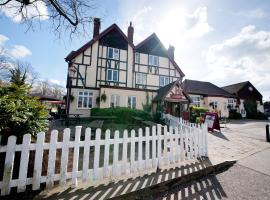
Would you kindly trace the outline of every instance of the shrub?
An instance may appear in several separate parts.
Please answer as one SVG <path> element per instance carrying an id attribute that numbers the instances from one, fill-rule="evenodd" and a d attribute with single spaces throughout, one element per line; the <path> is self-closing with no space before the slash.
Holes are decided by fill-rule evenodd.
<path id="1" fill-rule="evenodd" d="M 48 113 L 45 108 L 38 99 L 28 96 L 27 94 L 29 91 L 29 87 L 25 85 L 19 86 L 14 84 L 3 86 L 0 89 L 0 111 L 1 115 L 0 126 L 0 133 L 3 137 L 3 143 L 8 136 L 13 135 L 17 136 L 19 142 L 22 139 L 23 135 L 29 133 L 33 136 L 36 136 L 37 133 L 41 131 L 45 131 L 47 127 L 47 122 L 46 118 Z"/>
<path id="2" fill-rule="evenodd" d="M 190 122 L 194 123 L 198 123 L 196 122 L 197 120 L 197 118 L 201 117 L 201 115 L 206 113 L 208 110 L 207 108 L 201 107 L 192 106 L 191 108 L 190 106 Z"/>
<path id="3" fill-rule="evenodd" d="M 235 110 L 230 110 L 229 113 L 229 119 L 242 119 L 242 115 L 238 112 Z"/>
<path id="4" fill-rule="evenodd" d="M 255 119 L 263 120 L 267 120 L 268 119 L 267 115 L 266 115 L 263 113 L 258 111 L 255 116 L 256 118 Z"/>
<path id="5" fill-rule="evenodd" d="M 151 122 L 152 118 L 151 115 L 147 112 L 140 110 L 136 109 L 132 109 L 124 107 L 118 107 L 114 108 L 93 108 L 91 111 L 91 116 L 114 116 L 117 118 L 113 121 L 115 121 L 115 123 L 128 123 L 126 124 L 132 123 L 133 119 L 132 117 L 139 117 L 145 120 L 146 121 L 150 120 Z"/>

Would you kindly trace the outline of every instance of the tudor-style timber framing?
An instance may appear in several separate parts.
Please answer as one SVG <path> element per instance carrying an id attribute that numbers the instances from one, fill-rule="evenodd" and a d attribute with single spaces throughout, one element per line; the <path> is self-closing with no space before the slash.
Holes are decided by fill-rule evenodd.
<path id="1" fill-rule="evenodd" d="M 71 93 L 74 97 L 74 101 L 70 105 L 72 113 L 78 113 L 88 115 L 90 114 L 90 107 L 86 113 L 86 109 L 79 109 L 77 105 L 78 99 L 78 94 L 81 92 L 89 92 L 94 96 L 91 96 L 91 104 L 94 107 L 105 107 L 109 106 L 109 103 L 100 103 L 95 100 L 104 93 L 107 95 L 107 101 L 110 101 L 110 95 L 120 95 L 120 98 L 126 99 L 128 95 L 135 95 L 137 104 L 135 108 L 142 109 L 142 105 L 146 100 L 146 93 L 151 93 L 152 99 L 156 95 L 156 91 L 161 87 L 160 80 L 162 76 L 168 77 L 169 83 L 179 80 L 181 84 L 184 74 L 174 60 L 169 56 L 168 52 L 155 34 L 151 35 L 139 44 L 135 46 L 130 38 L 129 39 L 115 23 L 102 32 L 94 31 L 99 35 L 94 35 L 92 40 L 84 45 L 76 51 L 72 51 L 66 58 L 70 68 L 70 66 L 74 66 L 77 70 L 74 76 L 69 78 L 72 78 L 71 89 Z M 137 83 L 137 74 L 140 73 L 145 74 L 145 84 Z M 119 56 L 111 58 L 108 54 L 109 48 L 118 50 Z M 149 56 L 156 56 L 154 61 L 155 67 L 149 63 Z M 115 72 L 116 71 L 111 71 L 108 78 L 108 70 L 117 70 L 117 78 Z M 136 55 L 138 55 L 138 59 L 134 60 Z M 124 106 L 128 104 L 123 100 Z M 86 99 L 82 101 L 90 101 Z"/>

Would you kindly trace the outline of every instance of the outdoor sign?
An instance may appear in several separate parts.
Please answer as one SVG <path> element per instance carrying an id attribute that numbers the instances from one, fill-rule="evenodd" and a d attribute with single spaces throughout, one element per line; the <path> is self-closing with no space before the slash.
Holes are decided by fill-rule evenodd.
<path id="1" fill-rule="evenodd" d="M 208 129 L 208 131 L 219 130 L 220 132 L 220 127 L 218 115 L 219 114 L 215 113 L 207 112 L 205 115 L 204 121 L 207 125 Z"/>

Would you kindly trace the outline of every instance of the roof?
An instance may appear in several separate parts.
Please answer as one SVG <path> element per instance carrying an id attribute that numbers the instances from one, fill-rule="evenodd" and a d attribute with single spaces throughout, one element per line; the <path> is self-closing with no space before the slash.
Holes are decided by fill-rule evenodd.
<path id="1" fill-rule="evenodd" d="M 237 94 L 239 90 L 243 88 L 249 81 L 244 81 L 246 82 L 242 82 L 234 84 L 228 85 L 221 88 L 232 94 Z"/>
<path id="2" fill-rule="evenodd" d="M 168 92 L 172 90 L 176 83 L 180 81 L 178 80 L 175 81 L 162 87 L 157 90 L 157 94 L 153 99 L 153 101 L 160 101 L 164 99 L 168 93 Z M 188 94 L 184 91 L 182 91 L 184 95 L 190 102 L 192 101 Z"/>
<path id="3" fill-rule="evenodd" d="M 224 97 L 235 98 L 236 96 L 232 94 L 229 93 L 223 89 L 209 82 L 206 82 L 194 80 L 185 79 L 183 83 L 183 90 L 189 94 L 196 94 L 206 96 L 219 96 Z"/>
<path id="4" fill-rule="evenodd" d="M 34 94 L 29 94 L 29 96 L 38 98 L 40 101 L 62 101 L 52 96 L 44 95 L 37 93 L 32 93 Z"/>
<path id="5" fill-rule="evenodd" d="M 94 43 L 110 32 L 111 30 L 116 29 L 120 34 L 127 42 L 129 44 L 134 48 L 134 47 L 133 43 L 130 42 L 127 37 L 122 31 L 116 24 L 113 24 L 110 26 L 102 32 L 97 36 L 95 37 L 80 48 L 79 49 L 75 51 L 71 51 L 67 56 L 65 59 L 66 61 L 70 61 L 80 54 L 80 53 L 84 51 L 88 48 Z"/>
<path id="6" fill-rule="evenodd" d="M 171 55 L 169 55 L 167 50 L 162 43 L 158 37 L 155 33 L 153 33 L 144 40 L 137 45 L 135 46 L 135 50 L 137 50 L 152 39 L 153 39 L 153 38 L 157 40 L 160 44 L 162 48 L 162 49 L 172 64 L 176 67 L 177 70 L 181 75 L 183 78 L 185 75 L 177 64 L 174 60 L 174 59 L 169 56 Z"/>

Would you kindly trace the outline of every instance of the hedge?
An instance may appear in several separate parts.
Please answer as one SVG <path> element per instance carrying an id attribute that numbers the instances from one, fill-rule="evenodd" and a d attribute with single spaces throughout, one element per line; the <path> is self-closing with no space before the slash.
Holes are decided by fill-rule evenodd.
<path id="1" fill-rule="evenodd" d="M 139 117 L 146 121 L 151 121 L 153 120 L 150 114 L 149 113 L 142 110 L 126 108 L 127 107 L 118 107 L 116 108 L 92 108 L 91 112 L 91 116 L 114 116 L 117 118 L 113 121 L 116 123 L 123 124 L 121 123 L 126 123 L 130 124 L 135 120 L 131 117 Z"/>

